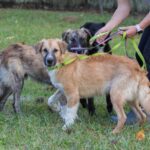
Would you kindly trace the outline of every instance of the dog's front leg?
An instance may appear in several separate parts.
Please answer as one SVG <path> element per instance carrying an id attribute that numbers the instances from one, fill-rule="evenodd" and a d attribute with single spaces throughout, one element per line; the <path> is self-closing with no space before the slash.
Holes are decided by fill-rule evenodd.
<path id="1" fill-rule="evenodd" d="M 53 95 L 49 97 L 48 101 L 48 105 L 53 111 L 60 112 L 62 108 L 60 107 L 63 106 L 65 103 L 66 105 L 66 98 L 63 93 L 59 90 L 57 90 Z"/>
<path id="2" fill-rule="evenodd" d="M 73 125 L 75 120 L 77 117 L 77 112 L 79 104 L 79 96 L 78 96 L 75 94 L 71 95 L 68 95 L 67 98 L 67 105 L 63 107 L 65 107 L 65 111 L 63 115 L 63 118 L 65 122 L 64 126 L 61 128 L 64 130 L 70 129 L 71 125 Z"/>

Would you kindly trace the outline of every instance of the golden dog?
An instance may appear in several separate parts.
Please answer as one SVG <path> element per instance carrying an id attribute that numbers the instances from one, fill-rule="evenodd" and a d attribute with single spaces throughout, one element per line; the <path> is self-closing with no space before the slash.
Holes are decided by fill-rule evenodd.
<path id="1" fill-rule="evenodd" d="M 56 99 L 54 98 L 60 97 L 63 93 L 68 101 L 61 111 L 61 115 L 64 119 L 65 123 L 63 127 L 64 130 L 68 129 L 74 122 L 77 116 L 77 112 L 79 104 L 79 98 L 85 98 L 97 95 L 107 94 L 109 91 L 114 109 L 116 112 L 118 117 L 118 121 L 117 125 L 113 131 L 113 133 L 118 133 L 123 127 L 126 120 L 126 115 L 123 108 L 124 105 L 127 101 L 135 112 L 141 123 L 143 123 L 146 119 L 146 115 L 142 111 L 139 105 L 140 104 L 144 109 L 147 113 L 150 113 L 150 96 L 149 81 L 146 76 L 146 72 L 142 70 L 138 64 L 134 61 L 126 57 L 106 54 L 103 54 L 99 56 L 91 56 L 85 59 L 79 59 L 77 54 L 70 53 L 63 50 L 59 48 L 60 42 L 65 48 L 65 43 L 55 39 L 51 39 L 43 41 L 43 49 L 47 49 L 48 52 L 52 54 L 53 58 L 52 66 L 56 66 L 49 73 L 53 86 L 59 90 L 52 96 L 51 101 Z M 74 61 L 67 65 L 60 67 L 56 67 L 63 63 L 66 58 Z"/>

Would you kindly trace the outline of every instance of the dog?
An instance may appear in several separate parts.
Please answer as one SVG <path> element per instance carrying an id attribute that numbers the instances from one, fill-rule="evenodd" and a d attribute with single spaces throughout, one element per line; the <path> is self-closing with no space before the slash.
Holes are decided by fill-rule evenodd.
<path id="1" fill-rule="evenodd" d="M 20 113 L 21 111 L 19 103 L 20 101 L 20 95 L 23 87 L 24 81 L 28 75 L 29 76 L 38 81 L 45 83 L 50 84 L 50 78 L 48 74 L 48 71 L 45 64 L 48 64 L 48 58 L 43 56 L 41 52 L 40 54 L 38 44 L 35 47 L 26 45 L 21 43 L 17 43 L 10 46 L 2 52 L 0 54 L 0 111 L 2 111 L 8 97 L 12 94 L 13 94 L 13 106 L 14 110 L 16 113 Z M 45 59 L 45 63 L 44 65 L 44 61 Z"/>
<path id="2" fill-rule="evenodd" d="M 88 22 L 86 23 L 79 28 L 81 29 L 69 29 L 62 33 L 62 39 L 68 44 L 68 48 L 69 52 L 74 52 L 74 53 L 90 55 L 99 52 L 107 52 L 111 54 L 110 50 L 111 50 L 110 46 L 107 41 L 104 47 L 104 45 L 99 45 L 95 40 L 92 44 L 91 46 L 90 42 L 90 38 L 92 38 L 99 29 L 105 26 L 105 23 L 100 23 Z M 71 48 L 78 48 L 77 50 Z M 88 49 L 85 49 L 86 48 Z"/>
<path id="3" fill-rule="evenodd" d="M 69 29 L 62 33 L 62 40 L 63 40 L 68 44 L 68 48 L 67 48 L 69 52 L 73 52 L 74 53 L 90 55 L 99 52 L 107 52 L 112 53 L 108 51 L 110 51 L 110 47 L 108 43 L 107 42 L 105 46 L 101 45 L 99 47 L 99 45 L 95 40 L 90 46 L 90 38 L 94 36 L 97 31 L 105 25 L 105 23 L 100 23 L 88 22 L 86 23 L 79 28 L 81 29 Z M 89 114 L 92 115 L 95 113 L 94 99 L 92 98 L 88 98 L 87 101 L 84 99 L 79 100 L 84 108 L 88 108 Z M 109 113 L 112 112 L 112 105 L 109 96 L 109 94 L 108 93 L 106 97 L 107 103 L 107 109 Z M 78 49 L 73 49 L 76 48 Z"/>
<path id="4" fill-rule="evenodd" d="M 142 70 L 136 61 L 130 59 L 124 56 L 111 55 L 105 53 L 98 56 L 91 56 L 85 59 L 80 59 L 79 55 L 73 53 L 65 52 L 58 48 L 58 40 L 53 39 L 49 39 L 44 41 L 43 46 L 43 50 L 46 46 L 53 59 L 51 66 L 54 66 L 52 70 L 49 71 L 49 73 L 53 86 L 59 90 L 53 96 L 53 97 L 63 93 L 66 98 L 67 102 L 62 108 L 61 115 L 65 122 L 62 130 L 68 130 L 74 122 L 77 117 L 77 113 L 79 104 L 79 99 L 103 94 L 110 93 L 111 100 L 113 107 L 117 114 L 118 120 L 117 125 L 113 131 L 114 134 L 120 132 L 123 127 L 126 120 L 126 115 L 123 108 L 124 104 L 127 103 L 131 106 L 141 123 L 142 123 L 146 120 L 146 116 L 141 109 L 140 104 L 144 109 L 146 113 L 150 114 L 150 96 L 149 81 L 146 75 L 146 71 Z M 69 59 L 71 63 L 63 65 L 66 59 Z M 50 100 L 56 100 L 55 98 Z M 105 71 L 107 67 L 107 72 Z M 62 44 L 64 43 L 62 40 Z"/>

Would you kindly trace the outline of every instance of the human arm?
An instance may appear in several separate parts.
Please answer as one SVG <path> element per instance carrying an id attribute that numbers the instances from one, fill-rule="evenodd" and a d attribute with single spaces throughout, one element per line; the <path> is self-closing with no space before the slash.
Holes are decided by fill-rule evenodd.
<path id="1" fill-rule="evenodd" d="M 98 34 L 104 32 L 110 32 L 116 27 L 129 15 L 131 7 L 130 6 L 129 0 L 117 0 L 117 4 L 118 4 L 117 8 L 114 13 L 110 20 L 109 20 L 103 28 L 99 29 L 97 33 L 95 34 Z M 103 38 L 96 39 L 99 41 L 100 41 L 106 37 L 106 36 L 101 37 Z"/>
<path id="2" fill-rule="evenodd" d="M 126 33 L 127 37 L 131 37 L 135 35 L 137 33 L 137 29 L 135 25 L 131 26 L 129 26 L 121 28 L 121 30 L 126 31 Z M 150 11 L 143 19 L 140 23 L 139 21 L 139 24 L 138 24 L 141 29 L 143 30 L 150 25 Z"/>
<path id="3" fill-rule="evenodd" d="M 118 6 L 116 10 L 111 18 L 104 27 L 99 30 L 99 31 L 103 32 L 110 31 L 114 29 L 116 27 L 125 19 L 127 19 L 125 18 L 129 15 L 130 11 L 130 8 L 131 10 L 129 0 L 117 0 Z"/>

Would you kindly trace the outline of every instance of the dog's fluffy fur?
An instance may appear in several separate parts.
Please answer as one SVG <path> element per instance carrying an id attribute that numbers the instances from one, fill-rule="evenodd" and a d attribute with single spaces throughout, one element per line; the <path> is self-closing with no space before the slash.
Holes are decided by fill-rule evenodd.
<path id="1" fill-rule="evenodd" d="M 146 72 L 141 69 L 137 62 L 123 56 L 120 56 L 105 54 L 98 56 L 92 56 L 88 58 L 83 60 L 77 59 L 70 64 L 58 69 L 55 69 L 49 72 L 51 79 L 52 84 L 59 90 L 55 96 L 63 92 L 67 100 L 67 104 L 62 107 L 61 114 L 65 122 L 63 129 L 68 129 L 74 122 L 77 116 L 77 112 L 80 98 L 84 98 L 92 96 L 105 94 L 109 92 L 111 97 L 112 103 L 115 111 L 116 111 L 118 118 L 118 122 L 116 127 L 113 131 L 113 133 L 118 133 L 123 127 L 126 120 L 126 115 L 123 108 L 124 105 L 127 101 L 135 112 L 141 123 L 145 121 L 146 117 L 139 106 L 139 103 L 147 113 L 150 113 L 150 96 L 149 81 L 146 76 Z M 64 53 L 59 49 L 55 54 L 56 61 L 55 65 L 62 63 L 65 58 L 68 57 L 71 59 L 78 56 L 77 54 L 69 53 Z M 43 45 L 49 45 L 49 51 L 55 49 L 54 45 L 57 45 L 57 40 L 51 40 L 44 41 Z"/>
<path id="2" fill-rule="evenodd" d="M 96 32 L 106 24 L 104 23 L 98 23 L 92 22 L 88 22 L 86 23 L 79 28 L 81 29 L 69 29 L 64 32 L 63 32 L 62 36 L 62 40 L 64 40 L 68 45 L 68 51 L 70 52 L 74 52 L 74 53 L 90 55 L 95 53 L 99 51 L 108 52 L 110 51 L 110 47 L 108 43 L 107 42 L 105 46 L 100 45 L 99 47 L 98 44 L 95 40 L 90 46 L 90 38 L 95 35 Z M 87 100 L 83 99 L 80 99 L 80 101 L 83 107 L 88 109 L 90 115 L 92 115 L 95 113 L 94 98 L 90 97 L 92 98 L 87 98 Z M 106 99 L 107 101 L 107 108 L 108 112 L 110 112 L 112 111 L 112 107 L 110 99 L 108 94 Z M 71 48 L 78 48 L 78 50 L 74 50 Z"/>
<path id="3" fill-rule="evenodd" d="M 24 45 L 24 44 L 19 43 L 17 44 L 12 45 L 3 51 L 0 55 L 0 110 L 2 110 L 7 99 L 12 93 L 13 95 L 13 103 L 14 111 L 17 113 L 21 112 L 20 111 L 20 106 L 19 104 L 21 91 L 23 86 L 24 80 L 26 76 L 29 76 L 35 79 L 35 80 L 47 83 L 50 83 L 50 79 L 48 73 L 48 72 L 44 63 L 44 59 L 42 54 L 38 52 L 38 46 L 37 48 L 36 46 L 37 50 L 31 46 Z"/>
<path id="4" fill-rule="evenodd" d="M 69 52 L 72 52 L 80 54 L 87 54 L 92 51 L 93 53 L 97 52 L 95 50 L 95 48 L 93 48 L 93 51 L 88 49 L 89 47 L 90 49 L 90 43 L 89 41 L 92 35 L 91 34 L 89 30 L 84 28 L 80 28 L 82 29 L 69 29 L 64 32 L 63 32 L 62 36 L 62 40 L 66 42 L 68 44 L 68 48 L 67 48 Z M 89 112 L 90 115 L 96 114 L 95 113 L 94 98 L 90 97 L 92 98 L 82 99 L 80 99 L 80 103 L 82 104 L 83 108 L 87 108 Z M 72 50 L 72 48 L 80 48 L 77 50 Z M 87 49 L 83 49 L 83 48 L 87 48 Z M 96 50 L 98 51 L 97 48 Z"/>

